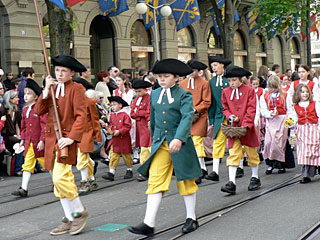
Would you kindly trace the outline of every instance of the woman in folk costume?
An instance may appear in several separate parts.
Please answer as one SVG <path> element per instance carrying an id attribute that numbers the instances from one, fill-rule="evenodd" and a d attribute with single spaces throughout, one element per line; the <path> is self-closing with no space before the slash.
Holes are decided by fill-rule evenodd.
<path id="1" fill-rule="evenodd" d="M 288 129 L 286 128 L 284 123 L 287 117 L 287 113 L 286 102 L 287 94 L 282 92 L 282 89 L 280 85 L 280 81 L 279 77 L 273 75 L 268 78 L 268 91 L 260 99 L 261 114 L 266 120 L 266 130 L 263 156 L 266 161 L 267 166 L 266 175 L 271 174 L 274 168 L 279 169 L 277 173 L 285 173 L 285 156 L 286 142 L 288 138 Z"/>
<path id="2" fill-rule="evenodd" d="M 227 137 L 223 134 L 220 128 L 222 123 L 227 123 L 226 119 L 222 111 L 223 107 L 221 103 L 221 97 L 223 89 L 229 87 L 228 79 L 223 76 L 226 67 L 231 64 L 231 60 L 225 59 L 218 56 L 210 57 L 209 56 L 210 70 L 217 75 L 210 80 L 210 85 L 212 96 L 212 101 L 211 106 L 209 110 L 209 122 L 214 125 L 214 132 L 213 136 L 214 140 L 213 147 L 213 155 L 212 153 L 213 161 L 213 171 L 208 175 L 208 179 L 215 181 L 219 181 L 219 170 L 220 160 L 224 157 L 225 153 L 225 149 Z"/>
<path id="3" fill-rule="evenodd" d="M 320 110 L 320 106 L 318 101 L 314 101 L 311 90 L 308 85 L 303 84 L 299 84 L 297 87 L 293 97 L 295 113 L 288 116 L 294 120 L 295 126 L 297 123 L 297 130 L 296 134 L 297 138 L 297 156 L 298 164 L 302 166 L 302 178 L 299 182 L 303 184 L 311 182 L 311 178 L 316 174 L 316 168 L 320 166 L 320 128 L 319 124 Z"/>
<path id="4" fill-rule="evenodd" d="M 236 186 L 235 181 L 237 168 L 240 163 L 240 159 L 243 158 L 243 150 L 245 151 L 248 157 L 248 163 L 252 170 L 252 175 L 248 189 L 250 191 L 256 190 L 260 188 L 261 184 L 258 174 L 258 166 L 260 162 L 258 154 L 256 149 L 259 145 L 259 141 L 257 131 L 254 123 L 256 112 L 256 96 L 253 88 L 242 83 L 241 77 L 251 75 L 251 73 L 240 67 L 236 66 L 232 66 L 227 68 L 225 75 L 228 79 L 230 85 L 231 86 L 223 90 L 221 100 L 223 108 L 223 113 L 229 122 L 238 124 L 238 126 L 245 127 L 247 130 L 245 135 L 240 138 L 234 138 L 228 137 L 229 156 L 227 159 L 227 164 L 229 171 L 229 182 L 221 188 L 221 191 L 232 194 L 236 194 Z"/>
<path id="5" fill-rule="evenodd" d="M 300 78 L 301 79 L 292 82 L 288 91 L 287 92 L 287 107 L 288 113 L 294 115 L 295 110 L 293 105 L 292 98 L 296 89 L 299 84 L 304 84 L 308 85 L 313 95 L 313 100 L 316 101 L 320 101 L 319 96 L 320 92 L 318 84 L 316 84 L 311 80 L 310 73 L 310 67 L 306 65 L 300 65 L 298 69 L 298 74 Z"/>
<path id="6" fill-rule="evenodd" d="M 195 213 L 196 195 L 198 187 L 194 180 L 202 175 L 196 151 L 193 144 L 190 131 L 192 123 L 193 109 L 191 93 L 180 88 L 176 83 L 179 77 L 188 75 L 192 73 L 192 69 L 187 65 L 180 61 L 175 59 L 164 59 L 155 64 L 152 71 L 157 74 L 157 78 L 161 87 L 151 92 L 151 108 L 150 119 L 152 142 L 151 157 L 137 170 L 143 175 L 148 178 L 148 188 L 146 192 L 148 195 L 146 212 L 144 222 L 137 226 L 128 228 L 131 233 L 153 236 L 156 216 L 163 194 L 169 190 L 172 175 L 174 170 L 177 181 L 178 192 L 183 196 L 187 213 L 187 218 L 182 230 L 183 234 L 196 230 L 198 226 Z"/>
<path id="7" fill-rule="evenodd" d="M 140 156 L 140 162 L 141 166 L 150 156 L 151 150 L 151 134 L 148 126 L 150 121 L 150 96 L 148 93 L 148 88 L 152 87 L 151 83 L 147 81 L 137 80 L 133 82 L 133 87 L 135 90 L 137 96 L 133 103 L 131 107 L 131 118 L 136 120 L 136 140 L 135 138 L 136 147 L 141 147 Z M 144 181 L 147 179 L 140 174 L 137 179 L 139 181 Z"/>
<path id="8" fill-rule="evenodd" d="M 199 70 L 204 70 L 208 67 L 201 62 L 194 60 L 189 60 L 187 63 L 193 71 L 189 76 L 189 77 L 180 82 L 180 87 L 183 89 L 191 92 L 193 96 L 193 106 L 194 110 L 193 119 L 191 130 L 192 139 L 197 153 L 200 165 L 203 173 L 202 177 L 196 180 L 197 184 L 201 183 L 201 178 L 207 177 L 208 175 L 204 159 L 206 156 L 202 137 L 205 137 L 207 134 L 207 126 L 208 110 L 211 104 L 211 95 L 209 83 L 204 78 L 199 76 Z"/>
<path id="9" fill-rule="evenodd" d="M 86 112 L 85 95 L 83 87 L 79 84 L 72 81 L 75 72 L 84 72 L 88 70 L 73 57 L 69 55 L 62 54 L 51 58 L 55 71 L 56 80 L 49 75 L 46 79 L 46 84 L 42 94 L 39 98 L 35 106 L 35 111 L 38 115 L 42 115 L 48 113 L 48 119 L 45 132 L 45 166 L 48 170 L 52 169 L 52 178 L 54 185 L 54 195 L 59 198 L 63 208 L 65 216 L 63 219 L 62 224 L 50 232 L 51 235 L 59 235 L 69 233 L 73 235 L 80 233 L 85 226 L 88 218 L 88 210 L 82 204 L 78 195 L 78 190 L 74 180 L 74 176 L 71 169 L 72 165 L 76 164 L 77 150 L 77 144 L 81 141 L 85 126 Z M 54 111 L 51 98 L 50 88 L 52 85 L 55 89 L 55 95 L 57 103 L 57 109 L 60 119 L 62 132 L 62 136 L 58 141 L 56 135 L 54 119 Z M 68 157 L 62 159 L 60 149 L 68 147 Z"/>

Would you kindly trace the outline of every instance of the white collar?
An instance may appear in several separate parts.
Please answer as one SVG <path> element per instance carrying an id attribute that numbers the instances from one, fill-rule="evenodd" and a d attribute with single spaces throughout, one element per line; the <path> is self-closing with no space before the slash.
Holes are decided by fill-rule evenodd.
<path id="1" fill-rule="evenodd" d="M 63 97 L 65 96 L 65 84 L 60 82 L 59 82 L 57 86 L 56 93 L 56 99 L 60 98 L 59 97 L 59 95 Z"/>
<path id="2" fill-rule="evenodd" d="M 159 104 L 161 104 L 162 100 L 163 97 L 165 93 L 166 93 L 169 105 L 170 104 L 174 102 L 174 98 L 171 95 L 171 91 L 170 89 L 176 85 L 174 85 L 169 88 L 162 88 L 160 95 L 157 102 Z"/>
<path id="3" fill-rule="evenodd" d="M 29 118 L 30 117 L 30 113 L 32 109 L 32 106 L 36 103 L 32 103 L 34 104 L 29 105 L 26 113 L 26 117 Z"/>
<path id="4" fill-rule="evenodd" d="M 192 77 L 190 77 L 188 83 L 187 87 L 189 90 L 190 86 L 191 84 L 191 89 L 194 89 L 194 78 Z"/>
<path id="5" fill-rule="evenodd" d="M 221 86 L 223 86 L 223 74 L 219 75 L 217 75 L 216 86 L 216 87 Z"/>

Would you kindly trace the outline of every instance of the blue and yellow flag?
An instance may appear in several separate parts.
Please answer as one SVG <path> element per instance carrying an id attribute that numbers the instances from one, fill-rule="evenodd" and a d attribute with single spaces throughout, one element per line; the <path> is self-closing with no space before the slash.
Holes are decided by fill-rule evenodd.
<path id="1" fill-rule="evenodd" d="M 110 17 L 116 16 L 123 12 L 128 10 L 129 8 L 127 4 L 127 0 L 99 0 L 100 8 L 104 16 L 108 15 Z"/>
<path id="2" fill-rule="evenodd" d="M 293 23 L 297 21 L 298 20 L 294 17 L 293 16 L 292 23 L 289 27 L 288 25 L 284 30 L 283 28 L 283 32 L 285 36 L 286 41 L 287 41 L 295 34 L 295 30 L 293 26 Z"/>
<path id="3" fill-rule="evenodd" d="M 141 16 L 143 16 L 143 20 L 146 30 L 147 30 L 154 25 L 154 12 L 152 8 L 148 7 L 148 8 L 146 13 Z M 157 7 L 162 5 L 166 3 L 165 0 L 148 0 L 145 2 L 152 6 L 156 8 Z M 156 10 L 156 20 L 159 21 L 163 17 L 160 13 L 160 8 Z"/>
<path id="4" fill-rule="evenodd" d="M 253 33 L 253 32 L 259 28 L 258 24 L 259 14 L 259 10 L 257 8 L 253 7 L 252 6 L 245 14 L 245 19 L 249 29 L 249 35 Z"/>
<path id="5" fill-rule="evenodd" d="M 199 7 L 197 0 L 178 0 L 171 4 L 172 12 L 176 22 L 176 25 L 177 31 L 187 26 L 192 24 L 194 22 L 200 20 L 200 16 Z"/>
<path id="6" fill-rule="evenodd" d="M 216 21 L 216 16 L 213 8 L 210 8 L 209 11 L 210 11 L 213 23 L 213 26 L 217 35 L 220 36 L 220 30 Z M 222 20 L 224 23 L 225 15 L 225 0 L 221 0 L 217 3 L 220 10 L 221 10 Z M 234 18 L 234 22 L 236 22 L 240 21 L 240 18 L 237 10 L 235 10 Z"/>
<path id="7" fill-rule="evenodd" d="M 60 7 L 63 11 L 66 11 L 65 7 L 64 2 L 63 0 L 51 0 L 49 1 L 55 4 Z"/>

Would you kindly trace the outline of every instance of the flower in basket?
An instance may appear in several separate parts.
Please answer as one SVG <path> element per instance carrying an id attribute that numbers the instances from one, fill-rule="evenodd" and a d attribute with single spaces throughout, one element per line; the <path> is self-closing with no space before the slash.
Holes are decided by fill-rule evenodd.
<path id="1" fill-rule="evenodd" d="M 286 128 L 290 128 L 293 127 L 294 122 L 292 118 L 287 118 L 284 123 L 284 125 Z"/>

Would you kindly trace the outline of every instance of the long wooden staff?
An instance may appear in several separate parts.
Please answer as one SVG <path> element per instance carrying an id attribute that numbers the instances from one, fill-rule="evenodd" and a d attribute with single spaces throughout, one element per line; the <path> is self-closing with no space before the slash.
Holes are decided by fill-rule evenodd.
<path id="1" fill-rule="evenodd" d="M 58 140 L 63 137 L 62 136 L 62 132 L 61 125 L 57 108 L 57 104 L 56 102 L 54 89 L 52 85 L 51 84 L 50 89 L 51 97 L 53 105 L 53 111 L 54 109 L 53 116 L 54 126 L 56 134 Z M 46 67 L 47 74 L 50 75 L 50 67 L 47 54 L 45 42 L 42 28 L 42 24 L 40 16 L 38 4 L 38 0 L 34 0 L 34 2 L 37 18 L 40 34 L 42 46 Z M 67 158 L 68 156 L 68 147 L 64 147 L 66 148 L 61 149 L 60 156 L 62 158 Z"/>

